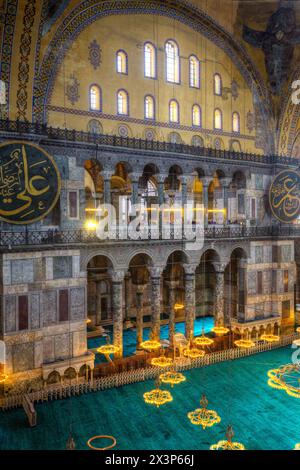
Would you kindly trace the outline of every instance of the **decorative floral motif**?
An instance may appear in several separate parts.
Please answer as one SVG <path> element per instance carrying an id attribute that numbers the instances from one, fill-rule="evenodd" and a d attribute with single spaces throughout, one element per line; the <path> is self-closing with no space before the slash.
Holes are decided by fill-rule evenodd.
<path id="1" fill-rule="evenodd" d="M 125 125 L 120 125 L 118 129 L 118 132 L 119 136 L 124 137 L 128 137 L 129 131 L 127 126 Z"/>
<path id="2" fill-rule="evenodd" d="M 155 140 L 155 134 L 154 130 L 150 129 L 146 129 L 145 132 L 145 139 L 148 140 Z"/>
<path id="3" fill-rule="evenodd" d="M 68 99 L 72 104 L 73 106 L 79 99 L 79 82 L 77 78 L 73 75 L 70 76 L 70 82 L 66 87 L 66 95 Z"/>
<path id="4" fill-rule="evenodd" d="M 95 70 L 99 67 L 102 61 L 102 51 L 99 45 L 96 40 L 94 40 L 90 43 L 89 48 L 89 60 L 91 64 Z"/>
<path id="5" fill-rule="evenodd" d="M 255 128 L 255 117 L 254 113 L 253 113 L 249 110 L 246 117 L 246 122 L 247 130 L 251 133 Z"/>

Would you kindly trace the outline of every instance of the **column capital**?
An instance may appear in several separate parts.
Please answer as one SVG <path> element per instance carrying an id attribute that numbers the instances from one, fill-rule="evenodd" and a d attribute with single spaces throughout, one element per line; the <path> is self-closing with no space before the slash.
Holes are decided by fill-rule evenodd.
<path id="1" fill-rule="evenodd" d="M 105 181 L 110 180 L 111 178 L 114 174 L 114 170 L 103 170 L 101 173 L 101 175 Z"/>
<path id="2" fill-rule="evenodd" d="M 166 179 L 169 176 L 166 174 L 162 174 L 161 173 L 153 175 L 155 178 L 158 184 L 159 183 L 164 183 Z"/>
<path id="3" fill-rule="evenodd" d="M 232 178 L 230 177 L 225 177 L 220 179 L 220 183 L 223 188 L 228 188 L 231 182 L 232 182 Z"/>
<path id="4" fill-rule="evenodd" d="M 201 177 L 200 179 L 202 183 L 203 187 L 208 187 L 211 182 L 213 181 L 213 177 Z"/>
<path id="5" fill-rule="evenodd" d="M 132 172 L 128 174 L 129 180 L 130 178 L 131 183 L 138 183 L 141 176 L 141 174 L 136 172 Z"/>
<path id="6" fill-rule="evenodd" d="M 158 280 L 161 276 L 164 268 L 162 267 L 149 267 L 150 277 L 153 279 L 157 278 Z"/>
<path id="7" fill-rule="evenodd" d="M 185 276 L 194 276 L 196 271 L 197 265 L 184 263 L 183 266 L 185 274 Z"/>
<path id="8" fill-rule="evenodd" d="M 216 273 L 221 273 L 223 274 L 225 270 L 227 265 L 228 265 L 229 261 L 223 261 L 219 262 L 214 262 L 210 263 L 212 264 L 214 268 Z"/>
<path id="9" fill-rule="evenodd" d="M 111 276 L 113 284 L 114 283 L 121 283 L 123 280 L 125 276 L 125 271 L 121 270 L 117 270 L 111 269 L 109 271 L 110 276 Z"/>

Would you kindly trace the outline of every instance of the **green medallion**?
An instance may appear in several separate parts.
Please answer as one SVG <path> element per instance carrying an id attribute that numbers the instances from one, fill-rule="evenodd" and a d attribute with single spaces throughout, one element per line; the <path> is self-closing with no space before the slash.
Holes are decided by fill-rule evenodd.
<path id="1" fill-rule="evenodd" d="M 53 209 L 59 197 L 61 184 L 59 172 L 55 162 L 49 154 L 36 145 L 28 142 L 18 141 L 4 143 L 0 145 L 0 219 L 13 224 L 29 224 L 42 219 Z"/>

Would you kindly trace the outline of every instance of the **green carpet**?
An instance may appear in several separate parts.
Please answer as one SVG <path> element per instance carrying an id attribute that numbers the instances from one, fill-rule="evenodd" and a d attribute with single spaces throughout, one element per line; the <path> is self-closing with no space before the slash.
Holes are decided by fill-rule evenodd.
<path id="1" fill-rule="evenodd" d="M 74 398 L 37 405 L 38 424 L 36 428 L 29 429 L 24 411 L 20 409 L 0 413 L 0 449 L 65 449 L 69 429 L 70 415 L 72 416 L 74 435 L 78 449 L 87 449 L 86 442 L 92 435 L 103 434 L 115 435 L 117 442 L 116 449 L 204 449 L 209 449 L 210 445 L 223 438 L 227 424 L 231 423 L 235 431 L 235 440 L 243 443 L 247 449 L 293 449 L 296 442 L 300 442 L 300 400 L 289 396 L 285 392 L 268 387 L 266 374 L 269 369 L 291 362 L 291 355 L 294 350 L 288 347 L 230 362 L 218 364 L 202 369 L 196 369 L 186 372 L 187 381 L 171 389 L 174 398 L 172 402 L 158 409 L 143 402 L 143 393 L 153 388 L 153 381 L 130 385 L 116 389 L 93 393 Z M 223 421 L 210 429 L 204 430 L 200 427 L 192 425 L 187 418 L 187 412 L 198 407 L 202 391 L 206 393 L 209 401 L 209 408 L 217 411 Z"/>

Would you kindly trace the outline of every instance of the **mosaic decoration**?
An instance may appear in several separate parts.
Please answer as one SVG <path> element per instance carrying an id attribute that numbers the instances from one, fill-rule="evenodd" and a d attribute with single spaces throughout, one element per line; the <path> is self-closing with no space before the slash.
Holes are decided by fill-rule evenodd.
<path id="1" fill-rule="evenodd" d="M 5 221 L 14 224 L 29 224 L 42 219 L 53 209 L 59 197 L 61 184 L 59 171 L 52 157 L 41 148 L 28 142 L 17 141 L 15 142 L 8 142 L 0 145 L 1 156 L 0 175 L 0 218 Z"/>
<path id="2" fill-rule="evenodd" d="M 101 124 L 98 120 L 94 119 L 93 119 L 89 121 L 87 127 L 88 132 L 92 133 L 93 134 L 101 134 L 103 133 L 103 129 Z"/>
<path id="3" fill-rule="evenodd" d="M 272 213 L 276 219 L 282 222 L 287 223 L 291 222 L 300 216 L 300 177 L 298 172 L 291 170 L 284 170 L 275 177 L 269 189 L 269 202 Z"/>
<path id="4" fill-rule="evenodd" d="M 66 89 L 66 95 L 68 99 L 72 104 L 73 106 L 79 99 L 79 82 L 77 78 L 73 75 L 70 76 L 70 83 L 67 84 Z"/>
<path id="5" fill-rule="evenodd" d="M 192 137 L 192 141 L 191 142 L 192 146 L 199 147 L 204 147 L 204 142 L 202 137 L 196 135 Z"/>
<path id="6" fill-rule="evenodd" d="M 102 61 L 102 51 L 99 45 L 96 40 L 94 40 L 90 43 L 89 48 L 89 60 L 91 64 L 95 70 L 99 67 Z"/>
<path id="7" fill-rule="evenodd" d="M 118 128 L 118 133 L 120 137 L 128 137 L 129 131 L 127 126 L 125 125 L 120 125 Z"/>
<path id="8" fill-rule="evenodd" d="M 279 95 L 283 85 L 289 75 L 294 49 L 297 44 L 300 44 L 300 33 L 296 23 L 296 16 L 294 6 L 287 4 L 287 6 L 281 6 L 270 16 L 266 31 L 256 31 L 244 25 L 243 34 L 243 39 L 251 45 L 257 48 L 261 48 L 264 53 L 266 69 L 268 75 L 270 88 L 273 94 Z"/>
<path id="9" fill-rule="evenodd" d="M 239 94 L 239 87 L 237 81 L 233 79 L 231 83 L 231 90 L 232 96 L 234 99 L 235 101 L 238 98 Z"/>
<path id="10" fill-rule="evenodd" d="M 254 113 L 253 113 L 249 110 L 246 116 L 246 125 L 247 129 L 251 134 L 255 128 L 255 117 Z"/>
<path id="11" fill-rule="evenodd" d="M 2 39 L 1 60 L 1 64 L 0 79 L 4 81 L 6 85 L 6 107 L 2 110 L 2 119 L 8 118 L 9 100 L 9 93 L 11 73 L 11 65 L 12 53 L 14 30 L 16 22 L 17 9 L 18 5 L 18 0 L 7 0 L 6 4 L 7 6 L 5 15 L 3 28 L 4 28 Z"/>
<path id="12" fill-rule="evenodd" d="M 32 39 L 31 35 L 35 17 L 36 9 L 36 0 L 28 0 L 25 6 L 23 21 L 23 29 L 21 37 L 20 52 L 20 59 L 18 71 L 18 80 L 17 103 L 17 119 L 25 120 L 28 103 L 28 95 L 27 88 L 29 80 L 29 60 L 31 49 L 31 45 Z"/>

